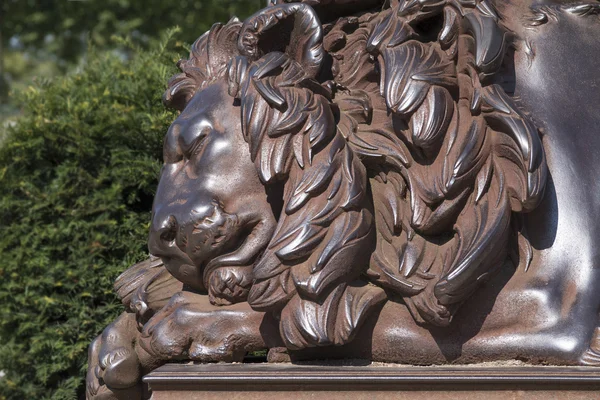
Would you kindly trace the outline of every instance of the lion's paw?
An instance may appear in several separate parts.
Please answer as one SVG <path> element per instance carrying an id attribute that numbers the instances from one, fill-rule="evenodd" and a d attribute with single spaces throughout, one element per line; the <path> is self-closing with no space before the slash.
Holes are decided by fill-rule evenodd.
<path id="1" fill-rule="evenodd" d="M 134 339 L 137 333 L 135 322 L 135 315 L 131 313 L 124 313 L 112 324 L 107 327 L 102 334 L 95 339 L 90 346 L 88 353 L 88 370 L 86 380 L 86 396 L 88 400 L 95 400 L 142 399 L 143 395 L 140 363 L 133 347 Z"/>
<path id="2" fill-rule="evenodd" d="M 227 362 L 242 361 L 247 351 L 252 344 L 242 321 L 244 317 L 244 311 L 238 311 L 223 307 L 215 307 L 210 304 L 205 296 L 197 295 L 190 293 L 179 293 L 172 297 L 171 301 L 145 325 L 138 343 L 142 349 L 154 357 L 166 360 L 190 360 L 206 362 Z"/>
<path id="3" fill-rule="evenodd" d="M 228 305 L 238 303 L 247 300 L 250 288 L 253 282 L 252 273 L 252 268 L 244 267 L 224 267 L 216 269 L 210 276 L 208 288 L 209 298 L 211 303 L 217 305 Z"/>

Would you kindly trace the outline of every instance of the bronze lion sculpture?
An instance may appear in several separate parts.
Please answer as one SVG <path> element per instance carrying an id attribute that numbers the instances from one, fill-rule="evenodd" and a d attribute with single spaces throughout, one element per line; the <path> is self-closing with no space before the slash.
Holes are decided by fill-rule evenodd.
<path id="1" fill-rule="evenodd" d="M 90 345 L 87 398 L 143 398 L 142 375 L 171 360 L 242 361 L 248 352 L 268 349 L 268 361 L 348 358 L 419 365 L 519 359 L 530 363 L 600 365 L 598 252 L 593 244 L 599 226 L 595 219 L 600 202 L 594 157 L 600 148 L 598 100 L 600 34 L 596 36 L 600 4 L 553 1 L 425 0 L 308 0 L 304 2 L 277 1 L 246 20 L 217 24 L 193 44 L 189 59 L 178 62 L 181 73 L 170 79 L 163 102 L 181 111 L 167 133 L 164 144 L 164 163 L 154 203 L 149 241 L 150 259 L 128 269 L 114 285 L 127 310 Z M 579 71 L 569 66 L 576 57 Z"/>

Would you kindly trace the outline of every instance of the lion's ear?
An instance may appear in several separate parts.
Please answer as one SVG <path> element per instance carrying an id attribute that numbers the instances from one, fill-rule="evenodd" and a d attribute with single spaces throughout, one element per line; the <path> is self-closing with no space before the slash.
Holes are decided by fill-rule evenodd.
<path id="1" fill-rule="evenodd" d="M 280 52 L 285 53 L 292 59 L 298 62 L 303 68 L 308 77 L 315 78 L 319 73 L 325 54 L 322 43 L 323 37 L 322 26 L 315 12 L 310 6 L 300 3 L 292 3 L 273 6 L 260 11 L 247 19 L 241 29 L 238 41 L 238 47 L 241 54 L 255 61 L 268 52 Z"/>

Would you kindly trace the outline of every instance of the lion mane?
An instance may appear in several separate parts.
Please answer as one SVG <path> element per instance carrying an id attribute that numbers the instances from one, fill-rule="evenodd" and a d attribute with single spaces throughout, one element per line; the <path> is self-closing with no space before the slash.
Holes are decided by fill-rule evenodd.
<path id="1" fill-rule="evenodd" d="M 494 79 L 509 54 L 510 38 L 501 25 L 497 12 L 488 2 L 436 1 L 394 1 L 382 11 L 337 19 L 322 25 L 313 9 L 302 3 L 276 4 L 240 23 L 236 18 L 224 25 L 218 24 L 194 43 L 189 59 L 177 63 L 182 72 L 171 79 L 163 100 L 167 105 L 182 110 L 194 94 L 218 78 L 227 81 L 230 95 L 239 103 L 242 131 L 260 179 L 268 187 L 282 187 L 282 209 L 274 236 L 253 269 L 253 281 L 247 300 L 254 309 L 273 313 L 279 319 L 282 338 L 290 350 L 348 343 L 373 309 L 388 299 L 404 302 L 418 323 L 447 326 L 457 309 L 491 274 L 507 265 L 509 244 L 518 237 L 521 264 L 526 265 L 530 252 L 513 215 L 534 209 L 542 196 L 547 173 L 539 132 L 503 86 Z"/>

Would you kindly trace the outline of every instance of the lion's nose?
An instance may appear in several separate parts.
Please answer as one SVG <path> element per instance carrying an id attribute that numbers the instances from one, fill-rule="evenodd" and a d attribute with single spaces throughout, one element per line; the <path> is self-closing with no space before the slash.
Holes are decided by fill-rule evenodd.
<path id="1" fill-rule="evenodd" d="M 158 257 L 172 257 L 177 255 L 180 251 L 177 246 L 174 245 L 179 227 L 179 224 L 177 220 L 172 214 L 161 218 L 156 215 L 154 215 L 148 241 L 148 246 L 150 253 Z"/>
<path id="2" fill-rule="evenodd" d="M 170 243 L 176 239 L 177 232 L 179 228 L 178 223 L 176 219 L 173 215 L 170 215 L 163 220 L 164 221 L 159 221 L 155 230 L 156 234 L 162 242 Z"/>

